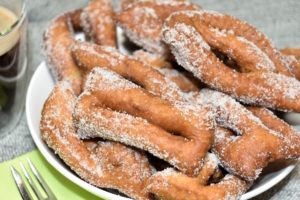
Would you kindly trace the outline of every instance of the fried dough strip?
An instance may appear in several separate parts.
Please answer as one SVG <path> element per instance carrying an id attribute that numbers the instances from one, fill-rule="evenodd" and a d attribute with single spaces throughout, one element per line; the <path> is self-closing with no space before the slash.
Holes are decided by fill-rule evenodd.
<path id="1" fill-rule="evenodd" d="M 171 63 L 162 59 L 160 56 L 141 50 L 140 50 L 133 52 L 133 57 L 138 60 L 147 64 L 161 72 L 161 73 L 176 84 L 182 91 L 187 92 L 194 91 L 198 91 L 200 86 L 202 85 L 198 79 L 194 78 L 191 74 L 187 74 L 179 71 L 173 68 Z"/>
<path id="2" fill-rule="evenodd" d="M 207 186 L 200 184 L 196 178 L 192 178 L 185 175 L 179 172 L 174 171 L 170 170 L 166 170 L 157 173 L 150 178 L 150 183 L 148 187 L 149 191 L 157 195 L 160 199 L 167 200 L 187 200 L 185 199 L 194 200 L 205 199 L 210 200 L 214 200 L 239 199 L 243 193 L 245 193 L 247 189 L 246 183 L 240 179 L 231 175 L 227 175 L 217 184 Z"/>
<path id="3" fill-rule="evenodd" d="M 72 48 L 72 54 L 77 63 L 84 73 L 87 74 L 95 67 L 103 67 L 111 70 L 117 73 L 123 77 L 137 83 L 144 88 L 151 92 L 164 98 L 169 100 L 184 101 L 184 95 L 180 89 L 173 82 L 168 79 L 161 73 L 157 70 L 148 65 L 145 65 L 144 63 L 134 59 L 133 58 L 118 51 L 117 49 L 108 47 L 101 46 L 85 42 L 74 41 Z"/>
<path id="4" fill-rule="evenodd" d="M 197 177 L 193 178 L 187 176 L 170 168 L 155 174 L 149 179 L 148 190 L 157 196 L 161 199 L 176 200 L 184 200 L 186 199 L 193 200 L 203 199 L 212 200 L 239 199 L 242 194 L 246 192 L 248 185 L 247 183 L 231 175 L 226 175 L 218 184 L 212 185 L 206 185 L 209 178 L 213 173 L 217 166 L 216 157 L 212 154 L 208 154 L 204 166 Z"/>
<path id="5" fill-rule="evenodd" d="M 276 117 L 274 116 L 267 125 L 261 116 L 256 116 L 256 117 L 243 106 L 233 99 L 225 94 L 215 91 L 208 89 L 202 89 L 199 93 L 193 96 L 190 100 L 198 105 L 211 105 L 214 109 L 216 120 L 218 125 L 224 127 L 234 130 L 241 135 L 245 134 L 245 135 L 253 133 L 251 132 L 256 132 L 272 134 L 268 128 L 280 133 L 285 132 L 290 134 L 293 136 L 288 137 L 292 146 L 297 146 L 297 144 L 300 140 L 295 136 L 300 134 L 299 133 Z M 234 173 L 239 176 L 246 177 L 248 172 L 243 171 L 236 173 L 238 170 Z M 256 167 L 248 170 L 257 173 L 260 169 Z M 249 158 L 250 160 L 255 158 L 248 155 L 248 152 L 244 152 L 244 156 Z M 261 155 L 260 160 L 265 159 L 269 155 L 265 154 L 266 155 Z M 273 126 L 277 128 L 270 127 L 271 121 L 274 121 Z M 276 145 L 270 146 L 268 148 L 276 148 Z M 269 163 L 266 161 L 262 164 L 265 166 Z M 280 121 L 276 123 L 275 121 Z M 251 179 L 256 179 L 252 177 Z M 240 160 L 237 162 L 241 162 Z"/>
<path id="6" fill-rule="evenodd" d="M 87 43 L 77 42 L 72 49 L 77 61 L 80 66 L 86 69 L 90 69 L 96 66 L 104 66 L 118 73 L 124 77 L 128 78 L 141 85 L 146 89 L 169 100 L 174 102 L 178 101 L 189 102 L 195 105 L 206 106 L 210 106 L 214 114 L 213 115 L 219 126 L 225 127 L 230 129 L 241 135 L 248 135 L 256 132 L 267 135 L 271 135 L 274 133 L 264 125 L 259 118 L 255 117 L 252 113 L 239 103 L 229 96 L 220 92 L 215 91 L 208 89 L 203 89 L 199 92 L 188 94 L 183 92 L 173 83 L 162 74 L 157 72 L 154 68 L 150 68 L 137 61 L 136 61 L 129 57 L 126 57 L 115 50 L 113 51 L 108 51 L 101 47 Z M 259 165 L 251 165 L 245 160 L 238 160 L 241 164 L 229 167 L 235 169 L 230 171 L 241 177 L 246 177 L 250 180 L 257 178 L 259 169 L 267 165 L 268 161 L 264 162 Z M 254 162 L 255 162 L 256 156 L 249 156 L 247 151 L 243 151 L 240 155 Z M 265 159 L 269 154 L 261 154 L 260 159 Z M 274 144 L 269 143 L 267 148 L 274 148 Z M 247 169 L 240 168 L 243 164 L 248 165 Z M 114 60 L 114 56 L 123 58 Z M 224 164 L 225 168 L 229 168 L 226 164 Z M 225 161 L 221 163 L 225 163 L 229 160 Z M 222 161 L 224 159 L 220 157 Z"/>
<path id="7" fill-rule="evenodd" d="M 272 112 L 269 110 L 265 108 L 257 107 L 248 107 L 248 111 L 249 110 L 257 117 L 262 121 L 265 126 L 274 131 L 275 131 L 285 137 L 286 137 L 289 142 L 289 144 L 295 152 L 291 154 L 291 157 L 296 157 L 293 155 L 300 155 L 300 142 L 299 144 L 300 138 L 300 133 L 291 126 L 279 118 Z"/>
<path id="8" fill-rule="evenodd" d="M 194 106 L 188 104 L 177 102 L 173 104 L 156 96 L 150 94 L 133 83 L 122 78 L 113 72 L 100 68 L 96 68 L 91 72 L 85 91 L 78 100 L 75 110 L 74 115 L 76 122 L 81 137 L 94 137 L 96 136 L 117 141 L 143 149 L 148 151 L 152 154 L 168 162 L 177 168 L 190 175 L 196 175 L 201 166 L 206 153 L 209 149 L 213 138 L 211 134 L 212 128 L 210 123 L 211 119 L 210 113 L 203 108 L 203 115 L 197 115 L 193 112 Z M 171 131 L 179 134 L 182 136 L 175 136 L 165 131 Z M 109 110 L 105 106 L 114 110 Z M 126 114 L 120 112 L 126 112 Z"/>
<path id="9" fill-rule="evenodd" d="M 294 78 L 264 70 L 245 73 L 238 72 L 228 67 L 218 60 L 211 50 L 210 46 L 206 42 L 201 36 L 198 28 L 198 24 L 201 24 L 200 18 L 207 15 L 212 17 L 208 17 L 211 21 L 215 22 L 213 16 L 223 16 L 216 18 L 226 22 L 226 16 L 209 11 L 194 11 L 184 12 L 185 11 L 172 14 L 166 21 L 163 33 L 163 38 L 166 43 L 169 44 L 172 51 L 179 64 L 183 66 L 187 70 L 193 73 L 199 79 L 213 88 L 228 94 L 248 104 L 260 105 L 282 110 L 292 110 L 300 113 L 300 82 Z"/>
<path id="10" fill-rule="evenodd" d="M 50 66 L 52 73 L 57 81 L 65 80 L 71 84 L 72 88 L 76 95 L 80 95 L 81 75 L 80 71 L 72 57 L 70 47 L 73 41 L 73 33 L 72 26 L 71 22 L 74 22 L 76 29 L 80 28 L 79 17 L 81 10 L 74 10 L 76 11 L 66 13 L 55 18 L 48 26 L 44 34 L 43 39 L 44 51 L 46 55 L 48 66 Z"/>
<path id="11" fill-rule="evenodd" d="M 146 50 L 152 52 L 157 53 L 166 58 L 169 54 L 168 48 L 162 43 L 160 35 L 163 25 L 164 20 L 172 13 L 176 11 L 185 10 L 200 10 L 201 7 L 185 1 L 163 0 L 154 0 L 150 1 L 138 1 L 132 4 L 126 10 L 119 14 L 115 17 L 117 24 L 121 27 L 128 38 L 132 41 Z"/>
<path id="12" fill-rule="evenodd" d="M 114 14 L 113 7 L 110 0 L 94 0 L 90 2 L 86 8 L 85 7 L 81 16 L 83 27 L 83 31 L 84 31 L 87 38 L 88 38 L 95 43 L 100 45 L 104 45 L 108 46 L 117 47 L 116 34 L 116 28 L 115 24 L 113 20 Z"/>
<path id="13" fill-rule="evenodd" d="M 189 15 L 192 22 L 205 41 L 213 48 L 215 48 L 234 59 L 239 65 L 242 68 L 246 71 L 250 71 L 265 70 L 283 74 L 287 76 L 291 76 L 288 66 L 279 50 L 275 48 L 274 44 L 263 34 L 253 27 L 240 19 L 227 15 L 211 11 L 204 11 L 202 12 L 190 12 Z"/>
<path id="14" fill-rule="evenodd" d="M 234 137 L 230 131 L 222 128 L 217 128 L 215 132 L 215 139 L 213 151 L 218 157 L 222 163 L 222 164 L 230 173 L 237 174 L 247 180 L 251 181 L 257 178 L 263 168 L 269 163 L 276 160 L 295 159 L 299 158 L 300 154 L 299 143 L 299 134 L 295 131 L 289 132 L 284 135 L 278 132 L 262 131 L 252 132 Z"/>
<path id="15" fill-rule="evenodd" d="M 294 159 L 298 158 L 300 154 L 299 144 L 300 140 L 299 133 L 279 119 L 275 116 L 269 117 L 268 121 L 260 115 L 251 112 L 235 100 L 225 94 L 207 89 L 202 89 L 195 97 L 196 104 L 207 104 L 213 107 L 216 114 L 216 121 L 218 126 L 230 129 L 217 128 L 215 135 L 215 143 L 212 151 L 217 155 L 223 167 L 231 173 L 251 181 L 256 179 L 264 167 L 269 163 L 275 160 L 280 160 L 293 158 Z M 229 130 L 233 130 L 239 136 L 233 136 Z M 252 111 L 253 108 L 248 108 Z"/>
<path id="16" fill-rule="evenodd" d="M 155 68 L 165 68 L 172 69 L 173 67 L 171 63 L 167 61 L 166 61 L 158 55 L 144 51 L 145 50 L 137 50 L 133 52 L 133 57 L 136 59 L 146 63 Z"/>
<path id="17" fill-rule="evenodd" d="M 115 188 L 131 197 L 138 199 L 150 199 L 149 195 L 146 190 L 146 182 L 151 174 L 151 170 L 147 158 L 144 154 L 129 147 L 113 142 L 99 142 L 95 152 L 91 154 L 91 152 L 78 137 L 73 125 L 72 112 L 75 105 L 75 97 L 68 83 L 64 82 L 59 82 L 55 87 L 46 101 L 42 112 L 42 116 L 40 128 L 43 140 L 55 151 L 63 161 L 82 178 L 86 181 L 96 186 L 108 188 Z"/>

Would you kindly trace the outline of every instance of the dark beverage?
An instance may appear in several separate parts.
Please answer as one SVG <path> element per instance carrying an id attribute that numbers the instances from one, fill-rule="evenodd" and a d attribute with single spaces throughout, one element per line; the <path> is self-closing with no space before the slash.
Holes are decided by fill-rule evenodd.
<path id="1" fill-rule="evenodd" d="M 26 75 L 25 77 L 26 69 L 26 48 L 24 51 L 24 33 L 22 36 L 23 27 L 17 16 L 10 10 L 0 5 L 0 74 L 0 131 L 7 131 L 12 127 L 6 128 L 11 124 L 15 124 L 16 120 L 17 121 L 22 109 L 25 94 L 26 84 Z"/>

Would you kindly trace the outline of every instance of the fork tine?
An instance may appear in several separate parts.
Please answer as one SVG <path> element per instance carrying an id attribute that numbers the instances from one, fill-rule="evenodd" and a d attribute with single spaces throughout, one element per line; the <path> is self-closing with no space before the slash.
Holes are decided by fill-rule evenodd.
<path id="1" fill-rule="evenodd" d="M 31 195 L 27 189 L 20 175 L 17 171 L 13 166 L 10 166 L 11 172 L 12 174 L 18 189 L 23 199 L 24 200 L 33 200 L 32 196 Z"/>
<path id="2" fill-rule="evenodd" d="M 30 175 L 29 175 L 22 162 L 20 162 L 20 165 L 24 174 L 28 181 L 31 187 L 35 193 L 39 200 L 40 200 L 44 199 L 42 195 L 37 188 L 36 184 L 34 183 Z"/>
<path id="3" fill-rule="evenodd" d="M 26 158 L 29 165 L 31 169 L 31 170 L 37 179 L 40 184 L 41 185 L 48 196 L 48 198 L 46 199 L 52 200 L 56 200 L 56 198 L 54 194 L 43 179 L 40 175 L 37 170 L 34 166 L 33 164 L 28 157 Z"/>

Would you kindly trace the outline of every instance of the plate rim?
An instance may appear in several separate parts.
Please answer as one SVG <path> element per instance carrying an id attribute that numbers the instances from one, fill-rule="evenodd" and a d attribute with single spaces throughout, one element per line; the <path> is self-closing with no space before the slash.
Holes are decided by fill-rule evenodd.
<path id="1" fill-rule="evenodd" d="M 34 125 L 32 119 L 31 121 L 30 99 L 34 93 L 33 88 L 35 83 L 38 78 L 39 73 L 43 70 L 47 70 L 49 74 L 47 75 L 51 75 L 45 61 L 42 61 L 38 66 L 35 71 L 31 79 L 27 90 L 26 97 L 25 107 L 26 113 L 26 118 L 30 133 L 31 137 L 33 138 L 34 142 L 40 151 L 43 156 L 51 166 L 53 166 L 58 172 L 71 181 L 82 188 L 101 198 L 126 200 L 130 200 L 130 198 L 123 197 L 119 195 L 111 193 L 95 186 L 90 184 L 77 176 L 71 171 L 59 163 L 56 159 L 61 159 L 58 157 L 53 157 L 56 156 L 52 150 L 45 144 L 41 137 L 39 137 L 37 133 L 34 133 L 35 131 Z M 258 187 L 249 192 L 247 192 L 241 196 L 241 200 L 246 200 L 254 197 L 259 195 L 268 190 L 277 184 L 293 171 L 299 162 L 299 159 L 297 163 L 287 166 L 282 172 L 266 182 L 263 186 Z"/>

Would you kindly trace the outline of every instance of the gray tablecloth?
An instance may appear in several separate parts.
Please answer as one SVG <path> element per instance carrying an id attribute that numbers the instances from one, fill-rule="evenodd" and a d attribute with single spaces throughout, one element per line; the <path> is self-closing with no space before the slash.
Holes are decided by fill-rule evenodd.
<path id="1" fill-rule="evenodd" d="M 219 0 L 193 0 L 197 3 L 200 4 L 204 9 L 215 10 L 238 17 L 246 21 L 256 27 L 268 36 L 272 40 L 278 48 L 282 48 L 292 46 L 296 46 L 300 47 L 300 0 L 229 0 L 225 1 Z M 45 27 L 50 20 L 57 15 L 63 12 L 84 6 L 88 2 L 85 0 L 28 0 L 27 2 L 29 23 L 28 28 L 28 48 L 29 66 L 32 74 L 40 62 L 44 59 L 41 48 L 42 34 Z M 27 126 L 25 112 L 17 126 L 11 133 L 0 133 L 0 161 L 8 160 L 32 150 L 36 149 Z M 270 199 L 275 200 L 296 200 L 300 199 L 300 164 L 294 171 L 286 178 L 270 190 L 253 199 L 260 200 Z"/>

